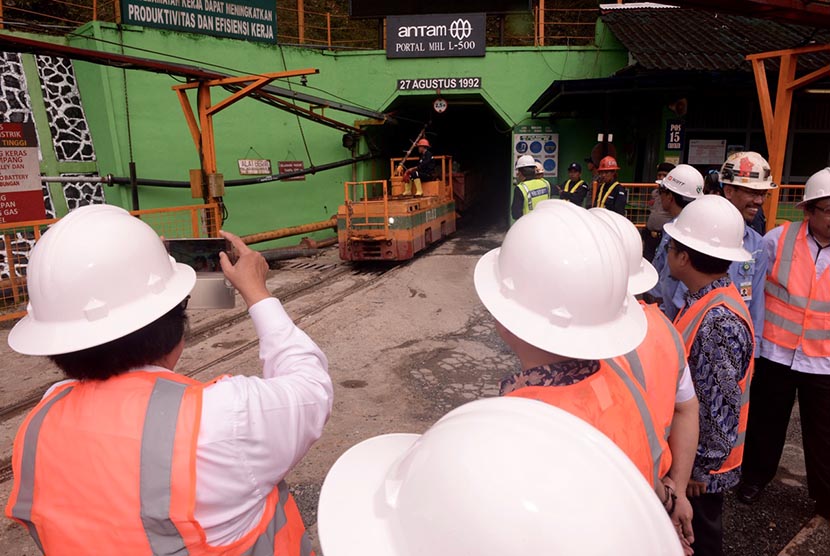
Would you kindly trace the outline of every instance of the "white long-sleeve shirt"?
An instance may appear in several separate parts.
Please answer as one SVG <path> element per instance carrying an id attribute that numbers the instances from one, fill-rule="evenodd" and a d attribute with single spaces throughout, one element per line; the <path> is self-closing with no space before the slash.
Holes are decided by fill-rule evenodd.
<path id="1" fill-rule="evenodd" d="M 240 538 L 257 525 L 264 510 L 266 497 L 306 453 L 321 434 L 332 408 L 333 391 L 326 358 L 316 344 L 292 322 L 277 299 L 271 298 L 258 302 L 249 309 L 260 343 L 260 356 L 263 366 L 263 377 L 235 376 L 226 377 L 204 389 L 201 424 L 197 441 L 195 518 L 205 530 L 208 543 L 214 545 L 226 545 Z M 142 367 L 142 370 L 165 371 L 157 367 Z"/>

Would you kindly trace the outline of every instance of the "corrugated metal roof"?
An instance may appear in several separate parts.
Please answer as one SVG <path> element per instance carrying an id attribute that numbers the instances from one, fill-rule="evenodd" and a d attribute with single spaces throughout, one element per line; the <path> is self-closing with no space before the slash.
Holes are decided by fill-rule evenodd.
<path id="1" fill-rule="evenodd" d="M 751 71 L 751 64 L 745 60 L 745 55 L 799 47 L 814 43 L 823 44 L 830 43 L 830 31 L 767 20 L 694 9 L 674 8 L 640 8 L 642 9 L 606 10 L 601 13 L 601 19 L 628 50 L 642 69 L 651 70 Z M 830 64 L 830 53 L 820 53 L 800 56 L 799 69 L 810 70 Z"/>

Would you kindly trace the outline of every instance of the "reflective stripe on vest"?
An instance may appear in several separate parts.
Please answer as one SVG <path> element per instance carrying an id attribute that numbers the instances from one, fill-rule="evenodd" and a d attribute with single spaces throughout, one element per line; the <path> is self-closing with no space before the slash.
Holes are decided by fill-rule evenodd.
<path id="1" fill-rule="evenodd" d="M 652 483 L 655 487 L 659 485 L 661 481 L 660 470 L 660 465 L 662 454 L 662 447 L 656 429 L 651 411 L 641 391 L 633 382 L 631 378 L 619 365 L 615 360 L 607 360 L 608 365 L 617 375 L 627 387 L 636 404 L 645 429 L 651 454 L 652 468 Z"/>
<path id="2" fill-rule="evenodd" d="M 10 512 L 10 516 L 23 522 L 40 550 L 44 552 L 39 536 L 31 520 L 31 516 L 34 493 L 34 478 L 37 450 L 37 440 L 45 417 L 53 405 L 71 392 L 72 387 L 68 387 L 50 399 L 32 416 L 27 428 L 24 440 L 24 445 L 18 482 L 19 488 L 15 502 Z"/>
<path id="3" fill-rule="evenodd" d="M 189 480 L 177 477 L 174 462 L 176 450 L 182 450 L 183 444 L 177 444 L 177 427 L 182 418 L 187 419 L 191 412 L 182 412 L 185 397 L 189 388 L 201 388 L 203 384 L 175 375 L 177 379 L 168 379 L 156 373 L 139 372 L 138 383 L 147 383 L 146 375 L 157 375 L 150 391 L 140 438 L 140 462 L 136 462 L 139 477 L 138 490 L 140 522 L 151 553 L 180 556 L 203 554 L 219 549 L 223 556 L 277 556 L 299 554 L 306 556 L 311 555 L 311 544 L 304 530 L 299 513 L 284 480 L 268 495 L 264 511 L 257 526 L 235 542 L 235 549 L 223 550 L 206 544 L 203 528 L 192 518 L 193 493 L 188 489 L 190 516 L 185 523 L 173 519 L 175 490 L 174 481 Z M 21 450 L 16 441 L 15 452 L 22 452 L 20 467 L 16 472 L 17 493 L 11 496 L 9 515 L 23 522 L 41 550 L 45 552 L 37 527 L 47 524 L 32 522 L 32 507 L 35 485 L 35 462 L 44 421 L 48 413 L 74 390 L 81 391 L 82 386 L 71 385 L 55 393 L 34 410 L 25 427 Z M 129 545 L 130 554 L 143 553 L 140 544 Z M 183 524 L 190 533 L 190 547 L 180 531 Z M 101 527 L 117 527 L 117 523 L 100 523 Z M 90 544 L 96 542 L 93 530 L 89 539 Z M 40 498 L 38 504 L 48 505 L 48 501 Z M 44 475 L 39 481 L 49 482 L 49 477 Z M 190 444 L 195 451 L 195 436 Z M 181 493 L 177 501 L 181 508 Z M 292 512 L 287 516 L 288 507 Z"/>
<path id="4" fill-rule="evenodd" d="M 616 181 L 605 191 L 604 189 L 606 185 L 605 183 L 600 186 L 597 197 L 598 203 L 594 206 L 604 208 L 607 201 L 611 194 L 616 188 L 620 182 Z"/>
<path id="5" fill-rule="evenodd" d="M 571 194 L 576 192 L 579 187 L 585 183 L 584 180 L 580 180 L 575 183 L 571 189 L 570 187 L 571 181 L 570 179 L 565 182 L 564 189 L 564 191 Z"/>
<path id="6" fill-rule="evenodd" d="M 628 363 L 634 377 L 649 397 L 649 403 L 655 413 L 655 420 L 659 423 L 663 423 L 663 440 L 667 441 L 670 434 L 676 400 L 676 395 L 686 367 L 686 352 L 682 339 L 672 323 L 655 305 L 648 305 L 641 302 L 648 321 L 648 331 L 645 339 L 637 348 L 623 356 Z M 676 377 L 671 383 L 674 389 L 670 392 L 662 379 L 667 372 L 675 373 Z M 673 350 L 667 350 L 666 334 L 670 337 Z M 668 445 L 664 442 L 663 447 L 664 453 L 669 451 Z M 648 367 L 644 367 L 643 360 L 652 363 Z M 668 467 L 671 463 L 669 458 Z"/>
<path id="7" fill-rule="evenodd" d="M 826 324 L 830 313 L 830 280 L 827 271 L 817 279 L 815 264 L 807 246 L 808 223 L 802 222 L 785 224 L 778 245 L 775 262 L 765 285 L 766 302 L 764 339 L 788 349 L 795 349 L 800 345 L 806 356 L 821 357 L 830 356 L 830 330 Z"/>
<path id="8" fill-rule="evenodd" d="M 538 202 L 549 199 L 549 187 L 546 181 L 537 179 L 532 179 L 518 184 L 524 198 L 523 214 L 526 214 L 533 210 L 533 209 Z M 541 187 L 534 187 L 533 189 L 529 189 L 527 184 L 538 185 L 532 182 L 540 182 Z"/>
<path id="9" fill-rule="evenodd" d="M 141 443 L 140 487 L 141 519 L 150 545 L 154 554 L 188 554 L 184 540 L 170 517 L 173 465 L 173 457 L 178 416 L 187 385 L 180 383 L 159 379 L 153 388 L 147 408 Z M 155 462 L 152 466 L 143 464 L 143 462 Z"/>
<path id="10" fill-rule="evenodd" d="M 675 320 L 675 324 L 685 341 L 687 358 L 703 319 L 710 310 L 718 306 L 724 306 L 743 320 L 749 329 L 752 340 L 752 353 L 754 353 L 754 332 L 750 313 L 733 283 L 726 288 L 717 288 L 708 293 L 690 307 L 679 313 Z M 736 441 L 721 468 L 710 472 L 710 474 L 724 473 L 741 466 L 748 414 L 751 382 L 754 367 L 754 357 L 750 356 L 748 368 L 744 372 L 743 377 L 737 381 L 741 391 L 738 431 Z"/>

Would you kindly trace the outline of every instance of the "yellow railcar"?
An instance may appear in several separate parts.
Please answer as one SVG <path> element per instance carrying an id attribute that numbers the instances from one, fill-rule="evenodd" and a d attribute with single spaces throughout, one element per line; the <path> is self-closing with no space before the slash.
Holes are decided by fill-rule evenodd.
<path id="1" fill-rule="evenodd" d="M 354 261 L 369 260 L 407 260 L 431 244 L 441 240 L 456 230 L 456 214 L 451 181 L 452 158 L 448 156 L 435 156 L 439 172 L 438 180 L 422 183 L 423 195 L 404 194 L 406 185 L 402 177 L 395 176 L 395 167 L 402 159 L 390 160 L 392 180 L 379 180 L 345 183 L 345 203 L 339 207 L 337 217 L 340 252 L 341 259 Z"/>

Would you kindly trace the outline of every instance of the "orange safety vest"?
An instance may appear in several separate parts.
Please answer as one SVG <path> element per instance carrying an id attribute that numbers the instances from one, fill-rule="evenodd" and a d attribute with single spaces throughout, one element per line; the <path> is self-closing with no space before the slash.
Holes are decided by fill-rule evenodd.
<path id="1" fill-rule="evenodd" d="M 796 349 L 800 344 L 805 355 L 813 357 L 830 357 L 830 327 L 827 323 L 830 318 L 830 268 L 817 279 L 815 262 L 809 250 L 806 237 L 808 229 L 806 222 L 784 224 L 782 233 L 777 246 L 776 259 L 765 284 L 765 318 L 763 338 L 784 348 Z"/>
<path id="2" fill-rule="evenodd" d="M 749 328 L 752 341 L 752 353 L 754 353 L 754 331 L 751 316 L 746 305 L 733 283 L 726 287 L 716 288 L 705 295 L 676 317 L 674 323 L 684 340 L 686 348 L 686 356 L 688 356 L 704 317 L 710 310 L 718 306 L 724 306 L 742 319 Z M 740 466 L 742 462 L 749 406 L 749 398 L 751 378 L 754 370 L 754 358 L 750 357 L 749 365 L 738 383 L 741 390 L 741 405 L 739 417 L 738 434 L 736 441 L 723 465 L 717 470 L 709 472 L 711 474 L 724 473 Z"/>
<path id="3" fill-rule="evenodd" d="M 671 467 L 672 457 L 668 442 L 675 411 L 677 389 L 687 363 L 684 343 L 677 330 L 672 323 L 655 304 L 647 304 L 641 301 L 648 323 L 647 334 L 643 342 L 632 352 L 615 358 L 618 362 L 625 361 L 633 377 L 644 391 L 658 431 L 662 453 L 660 468 L 660 477 L 666 476 Z"/>
<path id="4" fill-rule="evenodd" d="M 656 487 L 660 484 L 660 472 L 662 453 L 659 437 L 645 394 L 632 378 L 626 363 L 610 359 L 601 361 L 599 371 L 575 384 L 564 386 L 529 386 L 517 389 L 506 395 L 539 400 L 560 408 L 586 421 L 610 438 L 632 461 L 648 481 Z"/>
<path id="5" fill-rule="evenodd" d="M 123 556 L 180 555 L 241 556 L 307 555 L 313 553 L 298 508 L 283 481 L 267 495 L 264 513 L 256 527 L 229 546 L 215 547 L 207 543 L 204 529 L 194 517 L 196 494 L 196 449 L 204 384 L 174 373 L 141 371 L 122 374 L 104 381 L 80 381 L 59 386 L 30 412 L 16 435 L 13 457 L 14 486 L 5 513 L 25 526 L 42 552 L 49 555 L 108 554 Z"/>

